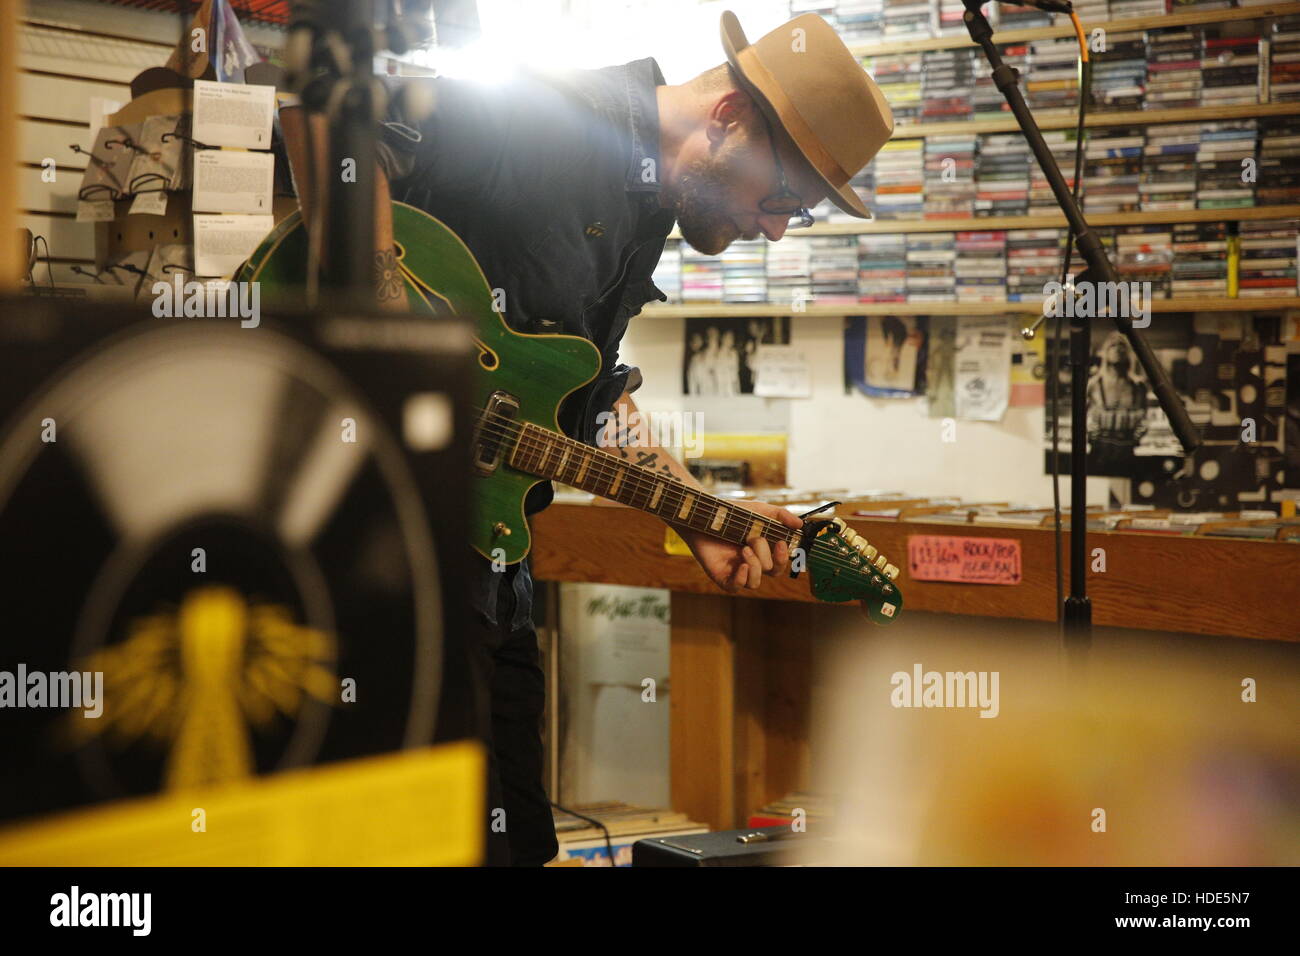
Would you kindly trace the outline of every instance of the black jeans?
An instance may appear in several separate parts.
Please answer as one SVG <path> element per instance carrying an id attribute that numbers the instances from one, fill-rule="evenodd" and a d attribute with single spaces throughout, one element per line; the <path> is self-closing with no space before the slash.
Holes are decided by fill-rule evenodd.
<path id="1" fill-rule="evenodd" d="M 540 866 L 557 855 L 558 848 L 549 801 L 542 782 L 544 765 L 541 726 L 545 701 L 545 679 L 540 667 L 537 636 L 530 619 L 512 629 L 517 599 L 512 576 L 529 573 L 527 567 L 509 567 L 498 590 L 495 626 L 482 615 L 474 614 L 467 651 L 480 702 L 489 715 L 480 725 L 488 728 L 489 770 L 488 784 L 486 864 L 492 866 Z"/>

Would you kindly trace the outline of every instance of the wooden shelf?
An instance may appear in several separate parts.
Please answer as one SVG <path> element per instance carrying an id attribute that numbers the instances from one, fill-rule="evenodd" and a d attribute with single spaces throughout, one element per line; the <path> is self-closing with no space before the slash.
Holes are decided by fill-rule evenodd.
<path id="1" fill-rule="evenodd" d="M 1086 113 L 1085 128 L 1183 123 L 1197 123 L 1294 115 L 1300 114 L 1300 102 L 1231 105 L 1158 110 L 1154 109 Z M 984 133 L 1019 132 L 1020 128 L 1014 117 L 1008 113 L 1005 119 L 900 124 L 895 128 L 892 140 Z M 1035 120 L 1041 130 L 1074 129 L 1077 125 L 1077 111 L 1070 109 L 1048 111 L 1035 111 Z"/>
<path id="2" fill-rule="evenodd" d="M 1277 17 L 1300 13 L 1300 2 L 1270 4 L 1236 9 L 1213 10 L 1101 21 L 1083 21 L 1084 34 L 1101 27 L 1108 33 L 1122 33 L 1169 27 L 1203 25 Z M 956 49 L 974 45 L 966 33 L 954 36 L 862 44 L 850 46 L 851 51 L 858 57 L 936 50 Z M 1002 31 L 994 34 L 993 41 L 998 44 L 1016 43 L 1044 39 L 1074 36 L 1073 25 L 1067 20 L 1051 26 Z"/>
<path id="3" fill-rule="evenodd" d="M 837 316 L 1041 314 L 1042 301 L 1016 302 L 993 302 L 861 303 L 827 304 L 807 304 L 800 311 L 781 303 L 739 304 L 716 303 L 658 304 L 647 306 L 642 314 L 654 318 L 687 317 L 714 318 L 718 317 L 799 316 L 833 317 Z M 1152 313 L 1235 312 L 1270 312 L 1300 309 L 1300 296 L 1272 298 L 1194 298 L 1154 299 L 1151 304 Z"/>
<path id="4" fill-rule="evenodd" d="M 1067 228 L 1064 214 L 1034 216 L 954 218 L 923 220 L 881 220 L 823 223 L 787 233 L 790 237 L 827 235 L 887 234 L 1013 230 L 1024 229 Z M 1137 212 L 1087 216 L 1088 224 L 1093 227 L 1169 224 L 1203 222 L 1232 222 L 1300 218 L 1300 204 L 1211 209 Z M 675 228 L 668 238 L 681 239 L 680 232 Z"/>

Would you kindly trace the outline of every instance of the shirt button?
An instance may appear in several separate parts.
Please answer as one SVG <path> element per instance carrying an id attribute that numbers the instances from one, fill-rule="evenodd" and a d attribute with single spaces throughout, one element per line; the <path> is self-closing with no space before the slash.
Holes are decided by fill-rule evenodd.
<path id="1" fill-rule="evenodd" d="M 587 225 L 585 231 L 587 238 L 592 239 L 599 238 L 603 236 L 605 232 L 605 227 L 603 222 L 598 221 Z"/>

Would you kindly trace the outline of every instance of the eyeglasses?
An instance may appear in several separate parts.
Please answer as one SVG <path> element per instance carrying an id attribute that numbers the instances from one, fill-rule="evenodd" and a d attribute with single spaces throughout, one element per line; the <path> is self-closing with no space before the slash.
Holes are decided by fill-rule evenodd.
<path id="1" fill-rule="evenodd" d="M 814 224 L 814 218 L 811 212 L 805 207 L 801 198 L 790 189 L 778 152 L 773 128 L 765 113 L 758 108 L 766 126 L 774 162 L 779 178 L 778 190 L 759 202 L 759 208 L 762 212 L 772 215 L 785 215 L 791 218 L 787 229 L 808 228 Z"/>

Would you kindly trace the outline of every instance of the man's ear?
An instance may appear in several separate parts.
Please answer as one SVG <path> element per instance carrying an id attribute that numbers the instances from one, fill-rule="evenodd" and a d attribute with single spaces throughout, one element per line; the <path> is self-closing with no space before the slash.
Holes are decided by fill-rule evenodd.
<path id="1" fill-rule="evenodd" d="M 706 130 L 711 144 L 721 144 L 728 135 L 732 135 L 747 122 L 753 107 L 752 101 L 747 94 L 738 90 L 732 90 L 715 99 L 709 111 Z"/>

